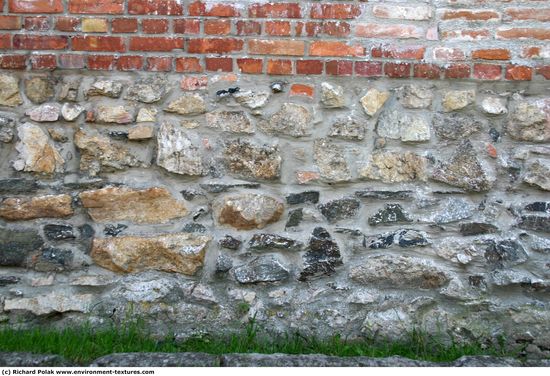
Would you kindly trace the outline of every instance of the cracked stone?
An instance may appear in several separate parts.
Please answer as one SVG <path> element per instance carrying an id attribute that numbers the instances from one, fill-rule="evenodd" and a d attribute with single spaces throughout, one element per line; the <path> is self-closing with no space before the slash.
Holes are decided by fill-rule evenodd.
<path id="1" fill-rule="evenodd" d="M 398 204 L 387 204 L 384 208 L 379 211 L 374 215 L 368 219 L 369 225 L 374 226 L 381 225 L 390 225 L 395 224 L 408 223 L 413 221 L 410 217 L 408 213 L 404 210 L 402 206 Z"/>
<path id="2" fill-rule="evenodd" d="M 0 105 L 2 106 L 15 107 L 23 103 L 19 90 L 19 80 L 15 76 L 4 74 L 0 74 Z"/>
<path id="3" fill-rule="evenodd" d="M 98 80 L 93 83 L 87 91 L 86 94 L 87 97 L 96 96 L 103 96 L 111 98 L 116 98 L 120 97 L 123 87 L 122 83 L 114 81 L 108 80 Z"/>
<path id="4" fill-rule="evenodd" d="M 417 180 L 422 181 L 426 181 L 426 172 L 427 162 L 425 158 L 414 153 L 410 152 L 401 153 L 397 152 L 375 152 L 369 158 L 368 165 L 360 170 L 361 177 L 373 180 L 380 180 L 386 183 L 393 183 L 413 181 Z"/>
<path id="5" fill-rule="evenodd" d="M 464 199 L 458 198 L 449 198 L 443 202 L 440 209 L 433 217 L 433 221 L 438 224 L 450 223 L 469 218 L 473 215 L 476 208 L 472 203 Z"/>
<path id="6" fill-rule="evenodd" d="M 545 111 L 536 104 L 525 102 L 519 102 L 509 116 L 509 120 L 507 126 L 507 131 L 512 139 L 521 141 L 544 142 L 550 140 L 550 122 L 547 117 Z"/>
<path id="7" fill-rule="evenodd" d="M 248 108 L 253 109 L 257 109 L 265 106 L 270 96 L 270 93 L 266 91 L 259 92 L 255 92 L 249 90 L 245 91 L 239 91 L 233 94 L 233 98 L 241 105 Z"/>
<path id="8" fill-rule="evenodd" d="M 189 138 L 190 134 L 182 127 L 166 122 L 161 124 L 157 136 L 157 165 L 163 168 L 167 171 L 183 175 L 200 176 L 205 174 L 205 170 L 203 166 L 202 157 L 199 149 L 193 141 Z"/>
<path id="9" fill-rule="evenodd" d="M 8 311 L 19 310 L 26 310 L 38 316 L 49 315 L 53 313 L 78 312 L 85 313 L 89 312 L 97 298 L 94 294 L 71 294 L 56 292 L 52 292 L 47 294 L 28 298 L 22 298 L 6 299 L 4 306 L 4 310 Z"/>
<path id="10" fill-rule="evenodd" d="M 223 153 L 225 164 L 229 172 L 243 178 L 249 178 L 271 180 L 280 178 L 282 160 L 278 146 L 256 146 L 246 141 L 235 140 L 227 143 Z"/>
<path id="11" fill-rule="evenodd" d="M 368 90 L 366 94 L 359 100 L 364 110 L 367 115 L 372 116 L 377 113 L 384 104 L 388 99 L 390 97 L 390 93 L 387 91 L 380 91 L 374 88 Z"/>
<path id="12" fill-rule="evenodd" d="M 457 110 L 462 109 L 474 102 L 476 95 L 475 90 L 452 90 L 444 93 L 442 100 L 443 109 L 447 112 L 449 112 Z"/>
<path id="13" fill-rule="evenodd" d="M 525 174 L 523 178 L 524 182 L 537 187 L 543 190 L 550 191 L 550 162 L 538 159 L 528 163 Z"/>
<path id="14" fill-rule="evenodd" d="M 36 104 L 40 104 L 45 102 L 54 96 L 54 88 L 53 83 L 49 79 L 41 77 L 33 77 L 33 78 L 25 80 L 24 85 L 25 90 L 25 94 L 29 100 Z"/>
<path id="15" fill-rule="evenodd" d="M 352 218 L 357 216 L 360 206 L 360 200 L 353 198 L 343 198 L 330 201 L 326 203 L 318 205 L 318 208 L 323 215 L 330 222 L 335 222 L 340 220 Z"/>
<path id="16" fill-rule="evenodd" d="M 168 83 L 165 78 L 156 76 L 157 77 L 149 77 L 138 81 L 129 87 L 124 98 L 128 100 L 138 101 L 144 103 L 154 103 L 160 101 L 165 95 L 167 91 Z"/>
<path id="17" fill-rule="evenodd" d="M 451 140 L 462 140 L 482 130 L 486 126 L 485 122 L 474 117 L 456 113 L 444 114 L 438 113 L 434 116 L 433 121 L 434 129 L 436 134 L 440 139 Z"/>
<path id="18" fill-rule="evenodd" d="M 284 210 L 284 206 L 282 202 L 272 197 L 259 194 L 242 194 L 244 195 L 226 196 L 214 203 L 213 207 L 215 217 L 220 224 L 226 224 L 237 229 L 242 230 L 260 229 L 271 223 L 273 223 L 279 220 Z"/>
<path id="19" fill-rule="evenodd" d="M 321 102 L 325 108 L 338 108 L 345 107 L 345 103 L 344 90 L 342 86 L 337 85 L 326 82 L 322 82 L 321 85 Z"/>
<path id="20" fill-rule="evenodd" d="M 74 102 L 78 100 L 78 94 L 82 78 L 79 76 L 64 76 L 61 83 L 60 88 L 57 99 L 60 101 L 72 101 Z"/>
<path id="21" fill-rule="evenodd" d="M 415 85 L 407 85 L 399 89 L 398 99 L 403 107 L 411 109 L 416 109 L 427 108 L 431 105 L 434 95 L 431 89 Z"/>
<path id="22" fill-rule="evenodd" d="M 207 110 L 205 101 L 203 97 L 198 94 L 186 94 L 172 101 L 168 105 L 164 110 L 165 112 L 174 113 L 182 115 L 197 115 L 205 113 Z"/>
<path id="23" fill-rule="evenodd" d="M 289 272 L 281 263 L 277 258 L 270 256 L 265 256 L 263 257 L 259 257 L 244 265 L 234 268 L 233 271 L 234 276 L 237 281 L 242 284 L 250 284 L 264 282 L 276 282 L 286 280 L 289 276 Z"/>
<path id="24" fill-rule="evenodd" d="M 428 121 L 421 115 L 403 113 L 403 111 L 392 110 L 388 111 L 384 111 L 380 116 L 377 123 L 376 130 L 379 136 L 392 139 L 400 139 L 404 142 L 418 142 L 430 140 L 430 126 Z"/>
<path id="25" fill-rule="evenodd" d="M 303 257 L 304 262 L 304 266 L 298 278 L 299 281 L 306 281 L 314 277 L 329 276 L 335 273 L 337 267 L 343 264 L 339 247 L 337 243 L 333 241 L 331 236 L 327 230 L 320 227 L 315 228 L 309 241 L 307 249 Z"/>
<path id="26" fill-rule="evenodd" d="M 136 119 L 137 122 L 155 122 L 158 111 L 156 108 L 140 108 Z"/>
<path id="27" fill-rule="evenodd" d="M 72 197 L 63 193 L 62 195 L 53 195 L 37 196 L 29 198 L 9 197 L 4 199 L 0 204 L 0 218 L 10 221 L 23 220 L 27 220 L 39 218 L 62 218 L 70 216 L 74 213 L 72 206 Z"/>
<path id="28" fill-rule="evenodd" d="M 219 111 L 215 112 L 206 113 L 206 127 L 215 128 L 225 132 L 252 134 L 255 132 L 254 127 L 244 111 Z"/>
<path id="29" fill-rule="evenodd" d="M 283 249 L 291 251 L 300 251 L 303 245 L 301 242 L 275 234 L 269 234 L 264 233 L 260 234 L 254 234 L 248 243 L 249 249 L 254 250 L 264 250 L 279 249 Z"/>
<path id="30" fill-rule="evenodd" d="M 492 240 L 485 242 L 486 246 L 484 256 L 487 261 L 494 266 L 499 268 L 508 267 L 519 264 L 524 263 L 528 258 L 527 254 L 521 244 L 514 240 L 509 239 L 498 241 Z"/>
<path id="31" fill-rule="evenodd" d="M 313 152 L 314 161 L 319 169 L 320 174 L 323 179 L 332 182 L 343 182 L 351 180 L 351 172 L 343 149 L 330 141 L 326 139 L 318 139 L 314 141 Z"/>
<path id="32" fill-rule="evenodd" d="M 337 119 L 332 125 L 330 130 L 328 136 L 345 140 L 360 141 L 364 139 L 364 136 L 366 127 L 364 123 L 357 119 L 350 116 L 346 117 Z"/>
<path id="33" fill-rule="evenodd" d="M 292 103 L 283 103 L 280 109 L 270 117 L 268 121 L 262 121 L 259 125 L 265 132 L 290 136 L 295 137 L 302 137 L 310 135 L 312 131 L 312 115 L 306 107 Z"/>

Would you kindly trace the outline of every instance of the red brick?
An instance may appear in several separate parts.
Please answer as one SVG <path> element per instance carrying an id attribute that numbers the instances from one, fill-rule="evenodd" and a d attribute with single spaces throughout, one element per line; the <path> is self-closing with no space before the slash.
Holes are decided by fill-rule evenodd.
<path id="1" fill-rule="evenodd" d="M 394 78 L 406 78 L 410 77 L 412 64 L 408 63 L 398 63 L 386 62 L 384 65 L 384 74 L 389 77 Z"/>
<path id="2" fill-rule="evenodd" d="M 140 22 L 142 22 L 142 32 L 148 34 L 159 34 L 166 33 L 168 30 L 169 25 L 169 21 L 166 19 L 144 19 Z"/>
<path id="3" fill-rule="evenodd" d="M 298 22 L 295 28 L 295 32 L 296 36 L 300 36 L 305 35 L 312 37 L 320 35 L 323 31 L 323 27 L 322 22 Z"/>
<path id="4" fill-rule="evenodd" d="M 348 22 L 340 21 L 323 21 L 321 24 L 321 33 L 331 36 L 340 37 L 345 37 L 351 35 L 351 26 Z"/>
<path id="5" fill-rule="evenodd" d="M 206 19 L 204 22 L 204 33 L 210 35 L 225 35 L 230 34 L 231 30 L 231 20 Z"/>
<path id="6" fill-rule="evenodd" d="M 25 17 L 24 24 L 24 26 L 25 30 L 30 31 L 46 31 L 50 29 L 50 21 L 49 17 L 43 16 L 37 16 L 35 17 Z"/>
<path id="7" fill-rule="evenodd" d="M 261 25 L 259 22 L 253 21 L 237 21 L 236 23 L 237 35 L 260 35 L 261 33 Z"/>
<path id="8" fill-rule="evenodd" d="M 18 16 L 0 15 L 0 29 L 5 30 L 16 30 L 21 29 L 21 17 Z"/>
<path id="9" fill-rule="evenodd" d="M 112 20 L 112 32 L 115 33 L 133 33 L 137 32 L 138 28 L 138 21 L 137 19 L 129 18 L 116 18 Z"/>
<path id="10" fill-rule="evenodd" d="M 541 66 L 537 67 L 537 74 L 542 75 L 545 79 L 550 80 L 550 65 L 545 65 L 547 66 Z"/>
<path id="11" fill-rule="evenodd" d="M 464 51 L 459 48 L 437 47 L 433 49 L 433 59 L 440 61 L 461 61 L 465 60 L 465 55 Z"/>
<path id="12" fill-rule="evenodd" d="M 0 58 L 0 68 L 3 69 L 18 69 L 16 70 L 26 69 L 26 64 L 27 56 L 25 55 L 1 55 Z"/>
<path id="13" fill-rule="evenodd" d="M 143 57 L 141 56 L 120 56 L 117 61 L 117 70 L 124 71 L 130 71 L 141 70 L 143 66 Z"/>
<path id="14" fill-rule="evenodd" d="M 31 66 L 33 70 L 52 70 L 57 68 L 57 64 L 56 57 L 55 55 L 31 55 L 30 60 Z"/>
<path id="15" fill-rule="evenodd" d="M 262 40 L 252 39 L 248 41 L 248 52 L 252 54 L 273 55 L 303 56 L 305 49 L 305 44 L 303 41 L 291 40 Z"/>
<path id="16" fill-rule="evenodd" d="M 68 54 L 63 54 L 59 56 L 59 66 L 60 68 L 69 69 L 81 69 L 85 67 L 85 62 L 84 55 Z"/>
<path id="17" fill-rule="evenodd" d="M 528 81 L 532 79 L 533 72 L 533 68 L 527 66 L 511 65 L 507 65 L 505 72 L 505 79 L 507 80 L 524 81 Z"/>
<path id="18" fill-rule="evenodd" d="M 472 52 L 472 59 L 493 60 L 508 60 L 512 57 L 509 51 L 505 49 L 483 49 L 481 50 L 476 50 Z"/>
<path id="19" fill-rule="evenodd" d="M 381 45 L 377 47 L 374 47 L 371 51 L 371 56 L 375 58 L 407 59 L 414 59 L 419 60 L 424 58 L 424 54 L 426 49 L 424 46 L 401 46 L 385 45 Z"/>
<path id="20" fill-rule="evenodd" d="M 93 70 L 113 70 L 115 67 L 117 62 L 115 57 L 111 55 L 89 55 L 87 58 L 87 65 L 88 69 Z"/>
<path id="21" fill-rule="evenodd" d="M 541 47 L 533 46 L 531 47 L 525 47 L 522 49 L 521 56 L 523 58 L 533 59 L 540 58 L 541 51 Z"/>
<path id="22" fill-rule="evenodd" d="M 332 60 L 325 63 L 325 71 L 327 75 L 348 76 L 352 75 L 353 71 L 353 62 L 351 61 L 336 60 Z"/>
<path id="23" fill-rule="evenodd" d="M 195 57 L 183 57 L 179 58 L 176 58 L 175 63 L 175 68 L 176 72 L 189 73 L 199 73 L 203 71 L 202 67 L 200 63 L 200 59 Z"/>
<path id="24" fill-rule="evenodd" d="M 309 52 L 310 56 L 365 56 L 365 48 L 360 45 L 348 45 L 344 42 L 322 41 L 314 41 L 310 43 L 310 47 Z"/>
<path id="25" fill-rule="evenodd" d="M 481 64 L 474 64 L 474 69 L 473 76 L 475 79 L 488 80 L 499 80 L 501 77 L 501 65 Z"/>
<path id="26" fill-rule="evenodd" d="M 292 61 L 288 60 L 277 60 L 269 59 L 267 63 L 267 74 L 274 75 L 291 75 L 292 73 Z"/>
<path id="27" fill-rule="evenodd" d="M 510 29 L 501 29 L 497 30 L 496 35 L 496 39 L 531 39 L 546 40 L 550 40 L 550 29 L 536 28 L 514 28 Z"/>
<path id="28" fill-rule="evenodd" d="M 323 61 L 319 60 L 297 60 L 296 63 L 296 74 L 314 75 L 321 74 L 323 73 Z"/>
<path id="29" fill-rule="evenodd" d="M 128 0 L 128 14 L 146 15 L 183 15 L 183 8 L 180 0 Z"/>
<path id="30" fill-rule="evenodd" d="M 291 26 L 290 22 L 286 21 L 266 21 L 265 26 L 265 30 L 266 34 L 274 36 L 290 36 L 291 30 Z"/>
<path id="31" fill-rule="evenodd" d="M 352 19 L 357 18 L 361 14 L 361 10 L 358 5 L 350 4 L 312 4 L 311 7 L 310 17 L 313 19 Z"/>
<path id="32" fill-rule="evenodd" d="M 299 4 L 295 3 L 268 3 L 264 4 L 253 4 L 249 6 L 248 11 L 249 17 L 254 18 L 301 18 L 301 9 Z"/>
<path id="33" fill-rule="evenodd" d="M 440 69 L 437 65 L 433 64 L 415 64 L 413 74 L 415 78 L 430 79 L 439 79 L 440 77 L 440 73 L 441 73 Z"/>
<path id="34" fill-rule="evenodd" d="M 147 63 L 146 68 L 147 71 L 160 72 L 168 72 L 172 70 L 172 57 L 148 57 L 146 60 Z"/>
<path id="35" fill-rule="evenodd" d="M 455 20 L 459 19 L 471 21 L 478 21 L 499 20 L 499 15 L 496 11 L 488 10 L 473 10 L 461 9 L 459 10 L 448 10 L 444 12 L 441 16 L 441 20 Z"/>
<path id="36" fill-rule="evenodd" d="M 233 70 L 233 62 L 232 58 L 207 58 L 209 57 L 205 58 L 205 66 L 207 71 L 213 71 L 232 72 Z"/>
<path id="37" fill-rule="evenodd" d="M 124 11 L 124 0 L 69 0 L 69 12 L 79 14 L 122 14 Z"/>
<path id="38" fill-rule="evenodd" d="M 550 8 L 507 8 L 505 11 L 505 21 L 514 20 L 531 20 L 543 22 L 547 22 L 550 21 Z"/>
<path id="39" fill-rule="evenodd" d="M 0 49 L 11 49 L 12 45 L 11 40 L 11 35 L 9 34 L 0 34 Z"/>
<path id="40" fill-rule="evenodd" d="M 261 74 L 263 71 L 263 60 L 261 59 L 244 58 L 241 58 L 237 59 L 237 65 L 241 73 L 254 74 Z"/>
<path id="41" fill-rule="evenodd" d="M 313 98 L 314 94 L 314 87 L 310 86 L 311 85 L 299 84 L 292 84 L 290 88 L 290 96 L 305 96 L 311 98 Z"/>
<path id="42" fill-rule="evenodd" d="M 200 34 L 200 20 L 196 19 L 177 19 L 173 21 L 174 23 L 174 33 L 183 34 Z"/>
<path id="43" fill-rule="evenodd" d="M 68 44 L 68 38 L 65 36 L 57 36 L 35 35 L 24 35 L 18 34 L 13 36 L 13 49 L 34 50 L 63 50 L 67 48 Z"/>
<path id="44" fill-rule="evenodd" d="M 360 37 L 375 38 L 395 38 L 399 39 L 418 38 L 424 38 L 424 29 L 415 25 L 383 24 L 358 24 L 356 27 L 356 35 Z"/>
<path id="45" fill-rule="evenodd" d="M 180 88 L 185 91 L 192 91 L 206 89 L 208 82 L 208 77 L 206 76 L 185 76 L 181 79 L 180 84 Z"/>
<path id="46" fill-rule="evenodd" d="M 381 62 L 355 61 L 355 73 L 357 76 L 370 77 L 377 77 L 383 75 L 383 63 Z"/>
<path id="47" fill-rule="evenodd" d="M 184 45 L 184 42 L 182 38 L 160 37 L 130 37 L 130 51 L 171 51 L 175 49 L 183 49 Z"/>
<path id="48" fill-rule="evenodd" d="M 465 64 L 450 64 L 444 68 L 445 76 L 446 79 L 466 79 L 470 77 L 471 70 L 469 65 Z"/>
<path id="49" fill-rule="evenodd" d="M 231 38 L 211 38 L 209 39 L 190 39 L 188 43 L 188 53 L 199 53 L 203 54 L 208 53 L 216 53 L 220 54 L 227 53 L 235 51 L 242 51 L 244 42 L 242 40 Z"/>
<path id="50" fill-rule="evenodd" d="M 9 13 L 59 13 L 63 12 L 63 4 L 62 0 L 9 0 Z"/>
<path id="51" fill-rule="evenodd" d="M 198 16 L 221 17 L 239 17 L 240 15 L 239 11 L 232 5 L 228 3 L 205 3 L 200 1 L 196 1 L 188 6 L 189 16 Z"/>
<path id="52" fill-rule="evenodd" d="M 469 41 L 476 40 L 482 40 L 491 38 L 491 34 L 489 30 L 485 29 L 470 30 L 464 29 L 459 30 L 455 30 L 445 31 L 441 32 L 441 38 L 444 40 L 450 39 L 453 40 L 464 40 Z"/>
<path id="53" fill-rule="evenodd" d="M 55 23 L 55 29 L 59 31 L 71 32 L 76 31 L 77 31 L 80 24 L 80 19 L 76 17 L 57 17 Z"/>
<path id="54" fill-rule="evenodd" d="M 75 51 L 99 51 L 120 52 L 125 52 L 125 47 L 123 38 L 119 37 L 107 36 L 73 36 L 72 39 L 72 49 Z"/>

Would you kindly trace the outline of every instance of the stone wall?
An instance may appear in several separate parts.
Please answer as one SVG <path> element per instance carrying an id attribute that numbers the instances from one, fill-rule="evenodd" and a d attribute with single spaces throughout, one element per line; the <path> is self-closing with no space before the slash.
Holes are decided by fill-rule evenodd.
<path id="1" fill-rule="evenodd" d="M 550 326 L 550 107 L 549 86 L 539 74 L 531 80 L 431 79 L 329 75 L 255 75 L 224 71 L 183 74 L 176 72 L 96 72 L 89 64 L 88 69 L 6 70 L 0 71 L 0 321 L 10 326 L 45 325 L 63 326 L 86 321 L 101 325 L 140 316 L 158 333 L 174 333 L 177 337 L 240 329 L 253 316 L 261 326 L 280 332 L 297 331 L 325 336 L 336 334 L 398 338 L 414 328 L 467 340 L 505 336 L 510 344 L 527 344 L 531 353 L 548 355 Z M 97 6 L 117 5 L 120 1 L 96 1 Z M 523 40 L 512 46 L 516 52 L 530 43 Z M 360 2 L 353 5 L 371 11 L 372 5 Z"/>

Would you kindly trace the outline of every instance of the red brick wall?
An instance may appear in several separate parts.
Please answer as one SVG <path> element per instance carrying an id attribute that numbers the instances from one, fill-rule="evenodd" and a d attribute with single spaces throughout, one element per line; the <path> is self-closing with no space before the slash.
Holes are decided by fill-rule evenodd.
<path id="1" fill-rule="evenodd" d="M 402 77 L 491 80 L 533 80 L 550 79 L 550 3 L 546 0 L 507 0 L 329 1 L 262 2 L 250 1 L 116 0 L 0 0 L 0 69 L 40 69 L 145 70 L 187 72 L 214 71 L 231 71 L 251 74 L 290 75 L 341 75 Z"/>

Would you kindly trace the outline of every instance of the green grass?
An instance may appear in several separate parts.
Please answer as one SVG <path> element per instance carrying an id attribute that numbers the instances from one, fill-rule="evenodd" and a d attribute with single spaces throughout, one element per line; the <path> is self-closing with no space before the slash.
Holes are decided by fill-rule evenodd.
<path id="1" fill-rule="evenodd" d="M 76 363 L 83 364 L 106 354 L 121 352 L 204 352 L 213 354 L 236 353 L 253 353 L 323 354 L 339 356 L 359 356 L 382 357 L 398 355 L 410 358 L 440 362 L 451 361 L 465 355 L 482 355 L 511 356 L 516 355 L 505 351 L 503 342 L 495 345 L 485 346 L 478 343 L 460 344 L 454 342 L 445 344 L 436 337 L 417 331 L 410 332 L 405 339 L 397 342 L 375 340 L 348 341 L 338 336 L 325 340 L 308 337 L 297 334 L 273 337 L 261 330 L 252 320 L 242 332 L 224 337 L 203 336 L 189 339 L 184 342 L 176 342 L 170 338 L 156 340 L 149 336 L 143 325 L 137 324 L 120 325 L 96 331 L 89 326 L 67 328 L 63 330 L 44 329 L 16 330 L 8 328 L 0 329 L 0 351 L 19 351 L 48 354 L 58 354 Z"/>

